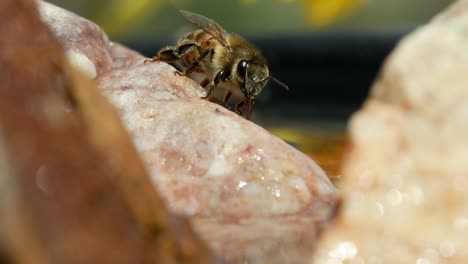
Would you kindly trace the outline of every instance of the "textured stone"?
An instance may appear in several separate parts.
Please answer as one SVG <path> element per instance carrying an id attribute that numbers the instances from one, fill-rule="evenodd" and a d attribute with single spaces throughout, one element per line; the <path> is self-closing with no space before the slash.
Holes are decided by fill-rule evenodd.
<path id="1" fill-rule="evenodd" d="M 468 197 L 468 69 L 468 1 L 464 0 L 456 3 L 432 21 L 404 38 L 387 60 L 364 107 L 352 117 L 349 127 L 351 148 L 344 166 L 342 188 L 344 195 L 343 207 L 334 227 L 326 233 L 313 263 L 466 263 L 468 259 L 468 208 L 466 201 Z"/>
<path id="2" fill-rule="evenodd" d="M 60 44 L 37 14 L 36 0 L 2 0 L 0 7 L 0 109 L 0 263 L 212 263 L 214 259 L 202 242 L 195 236 L 184 220 L 169 214 L 151 183 L 150 179 L 115 110 L 98 91 L 95 85 L 67 63 L 65 53 Z M 91 52 L 85 65 L 95 64 Z M 109 54 L 122 54 L 124 49 L 112 51 L 112 46 Z M 85 43 L 97 43 L 101 42 L 79 39 Z"/>

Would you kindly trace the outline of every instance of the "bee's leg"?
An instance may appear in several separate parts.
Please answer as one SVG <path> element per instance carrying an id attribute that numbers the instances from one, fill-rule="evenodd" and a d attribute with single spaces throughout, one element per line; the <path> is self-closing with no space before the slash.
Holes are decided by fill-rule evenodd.
<path id="1" fill-rule="evenodd" d="M 212 92 L 217 85 L 217 82 L 216 84 L 213 80 L 213 82 L 211 82 L 210 87 L 207 93 L 204 97 L 201 98 L 203 99 L 208 99 L 211 95 Z"/>
<path id="2" fill-rule="evenodd" d="M 209 79 L 205 79 L 200 83 L 200 87 L 201 86 L 205 88 L 210 82 Z"/>
<path id="3" fill-rule="evenodd" d="M 157 61 L 161 61 L 169 63 L 172 63 L 177 61 L 190 52 L 195 48 L 199 46 L 200 45 L 194 42 L 186 42 L 188 43 L 183 43 L 177 46 L 170 46 L 163 48 L 162 49 L 158 51 L 157 55 L 150 59 L 145 59 L 144 63 Z"/>
<path id="4" fill-rule="evenodd" d="M 150 59 L 145 59 L 144 62 L 145 64 L 149 62 L 162 61 L 170 63 L 171 62 L 175 62 L 180 59 L 180 55 L 176 52 L 176 48 L 173 46 L 167 46 L 169 47 L 162 48 L 162 49 L 158 51 L 157 55 Z"/>
<path id="5" fill-rule="evenodd" d="M 240 109 L 242 106 L 246 105 L 246 114 L 245 119 L 249 120 L 251 119 L 251 115 L 254 102 L 255 102 L 254 99 L 250 99 L 244 98 L 243 100 L 237 103 L 235 108 L 235 112 L 242 116 L 243 116 L 243 114 Z"/>
<path id="6" fill-rule="evenodd" d="M 255 100 L 253 99 L 247 99 L 246 110 L 246 117 L 244 117 L 248 120 L 251 120 L 251 116 L 254 103 L 255 103 Z"/>
<path id="7" fill-rule="evenodd" d="M 215 50 L 211 47 L 209 48 L 208 48 L 201 53 L 195 62 L 191 65 L 182 73 L 177 73 L 180 75 L 186 76 L 190 74 L 200 63 L 203 59 L 205 59 L 208 55 L 214 51 Z"/>
<path id="8" fill-rule="evenodd" d="M 207 93 L 202 99 L 206 99 L 210 97 L 211 94 L 214 89 L 225 76 L 225 71 L 219 71 L 216 75 L 214 79 L 210 84 L 210 87 Z"/>
<path id="9" fill-rule="evenodd" d="M 241 110 L 240 109 L 245 103 L 245 99 L 242 99 L 244 100 L 238 102 L 235 107 L 235 112 L 240 115 L 243 116 L 243 114 Z"/>
<path id="10" fill-rule="evenodd" d="M 229 89 L 225 94 L 223 100 L 224 103 L 226 104 L 229 100 L 232 94 L 232 93 Z"/>

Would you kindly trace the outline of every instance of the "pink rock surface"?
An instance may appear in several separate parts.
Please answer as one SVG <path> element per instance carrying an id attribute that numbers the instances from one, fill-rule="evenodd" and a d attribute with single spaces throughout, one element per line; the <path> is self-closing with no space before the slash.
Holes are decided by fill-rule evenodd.
<path id="1" fill-rule="evenodd" d="M 112 65 L 112 59 L 109 52 L 109 41 L 107 35 L 95 24 L 68 11 L 45 2 L 39 1 L 41 19 L 49 26 L 53 33 L 62 44 L 67 52 L 67 56 L 77 62 L 80 67 L 84 65 L 88 68 L 94 65 L 93 69 L 86 69 L 85 71 L 90 77 L 94 77 L 98 74 L 110 70 Z"/>
<path id="2" fill-rule="evenodd" d="M 260 127 L 244 119 L 238 115 L 220 106 L 200 99 L 206 92 L 193 80 L 173 74 L 175 69 L 164 63 L 143 63 L 144 58 L 137 53 L 117 44 L 108 43 L 106 35 L 93 24 L 68 12 L 44 3 L 42 3 L 44 21 L 56 21 L 51 26 L 66 48 L 74 52 L 71 61 L 85 72 L 94 65 L 96 84 L 119 110 L 122 118 L 146 164 L 156 187 L 172 211 L 189 216 L 194 227 L 209 243 L 217 253 L 234 262 L 265 263 L 302 263 L 314 246 L 320 229 L 333 213 L 337 196 L 335 189 L 323 171 L 314 161 Z M 85 55 L 88 61 L 75 58 Z M 73 29 L 79 29 L 80 39 Z"/>
<path id="3" fill-rule="evenodd" d="M 388 59 L 363 108 L 355 114 L 350 123 L 351 150 L 344 165 L 342 189 L 344 193 L 343 209 L 334 227 L 325 234 L 315 257 L 310 263 L 468 263 L 468 136 L 468 53 L 466 48 L 468 44 L 468 1 L 459 1 L 428 24 L 403 39 Z"/>
<path id="4" fill-rule="evenodd" d="M 98 85 L 120 110 L 122 118 L 129 130 L 150 171 L 156 186 L 173 211 L 191 216 L 196 229 L 223 255 L 240 261 L 246 253 L 247 259 L 265 262 L 268 255 L 278 257 L 274 251 L 280 244 L 285 252 L 312 247 L 316 237 L 318 225 L 329 217 L 335 197 L 335 190 L 321 169 L 306 156 L 264 130 L 221 106 L 199 99 L 203 92 L 200 87 L 189 79 L 174 77 L 173 68 L 163 63 L 152 63 L 113 71 L 98 78 Z"/>

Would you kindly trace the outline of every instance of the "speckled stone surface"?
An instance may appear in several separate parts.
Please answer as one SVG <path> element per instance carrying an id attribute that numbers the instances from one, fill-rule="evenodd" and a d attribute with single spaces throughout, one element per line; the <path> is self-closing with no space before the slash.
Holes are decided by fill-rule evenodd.
<path id="1" fill-rule="evenodd" d="M 456 3 L 432 21 L 403 39 L 396 49 L 387 60 L 369 98 L 361 110 L 354 115 L 349 126 L 351 148 L 344 166 L 342 187 L 344 194 L 343 208 L 334 227 L 326 233 L 316 256 L 310 263 L 468 263 L 468 64 L 468 0 Z"/>
<path id="2" fill-rule="evenodd" d="M 236 114 L 215 104 L 199 99 L 203 92 L 191 80 L 173 77 L 173 69 L 161 62 L 111 72 L 97 79 L 99 86 L 120 110 L 123 121 L 127 126 L 150 171 L 156 186 L 169 205 L 174 211 L 190 216 L 195 226 L 223 256 L 240 261 L 244 258 L 262 263 L 268 258 L 282 261 L 275 251 L 282 249 L 291 256 L 308 253 L 308 247 L 313 248 L 320 224 L 329 217 L 333 203 L 336 199 L 335 190 L 322 170 L 309 158 L 284 142 Z"/>

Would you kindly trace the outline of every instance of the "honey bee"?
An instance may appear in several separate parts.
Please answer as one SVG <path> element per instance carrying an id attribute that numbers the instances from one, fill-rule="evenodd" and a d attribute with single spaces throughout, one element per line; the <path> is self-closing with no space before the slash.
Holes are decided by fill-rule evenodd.
<path id="1" fill-rule="evenodd" d="M 180 13 L 188 20 L 200 29 L 187 34 L 179 40 L 175 46 L 168 46 L 159 50 L 156 55 L 151 59 L 144 62 L 162 61 L 175 64 L 181 68 L 182 72 L 176 72 L 180 75 L 189 76 L 193 73 L 198 73 L 204 76 L 200 85 L 208 88 L 207 95 L 201 98 L 212 100 L 211 96 L 213 91 L 218 85 L 222 83 L 226 90 L 222 103 L 226 106 L 234 90 L 239 88 L 244 98 L 235 105 L 235 112 L 242 115 L 240 108 L 245 105 L 246 111 L 246 119 L 250 120 L 253 105 L 256 97 L 263 89 L 270 79 L 275 82 L 287 90 L 289 87 L 271 76 L 267 64 L 266 60 L 257 48 L 252 44 L 240 36 L 236 34 L 229 33 L 213 20 L 198 14 L 192 12 L 181 10 Z"/>

